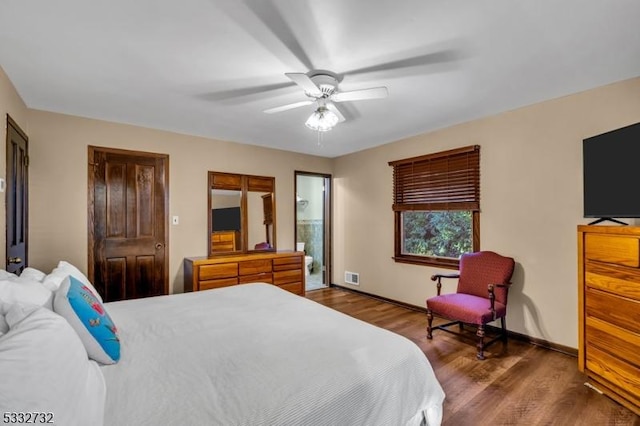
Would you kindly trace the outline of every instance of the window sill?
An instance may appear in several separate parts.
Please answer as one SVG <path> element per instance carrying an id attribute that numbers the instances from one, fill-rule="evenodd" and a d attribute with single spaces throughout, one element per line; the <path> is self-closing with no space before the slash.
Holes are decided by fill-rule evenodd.
<path id="1" fill-rule="evenodd" d="M 455 270 L 459 269 L 459 260 L 457 259 L 438 258 L 430 257 L 417 256 L 403 255 L 392 257 L 396 263 L 403 263 L 436 267 L 440 268 L 451 269 Z"/>

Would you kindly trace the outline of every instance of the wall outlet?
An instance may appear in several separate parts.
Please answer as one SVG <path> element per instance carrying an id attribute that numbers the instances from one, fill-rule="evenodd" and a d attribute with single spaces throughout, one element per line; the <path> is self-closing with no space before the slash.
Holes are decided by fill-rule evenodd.
<path id="1" fill-rule="evenodd" d="M 345 279 L 344 277 L 345 283 L 356 285 L 359 285 L 359 273 L 345 271 Z"/>

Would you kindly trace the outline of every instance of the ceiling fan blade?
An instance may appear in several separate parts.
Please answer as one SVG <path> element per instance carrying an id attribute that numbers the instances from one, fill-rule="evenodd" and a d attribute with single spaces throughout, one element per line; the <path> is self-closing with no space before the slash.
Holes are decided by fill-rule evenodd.
<path id="1" fill-rule="evenodd" d="M 290 25 L 277 7 L 273 1 L 257 0 L 245 0 L 244 3 L 264 25 L 303 65 L 309 69 L 313 69 L 314 67 L 312 62 L 296 36 Z"/>
<path id="2" fill-rule="evenodd" d="M 312 104 L 314 102 L 310 100 L 307 101 L 303 101 L 285 105 L 264 110 L 264 112 L 269 114 L 274 113 L 285 111 L 296 108 Z"/>
<path id="3" fill-rule="evenodd" d="M 273 0 L 217 0 L 208 3 L 215 3 L 215 7 L 219 9 L 242 28 L 259 43 L 263 46 L 290 69 L 315 69 L 314 65 L 302 45 L 307 46 L 307 40 L 298 40 L 290 24 L 291 20 L 284 16 Z M 306 29 L 313 28 L 309 26 L 310 17 L 303 20 Z M 291 4 L 285 10 L 290 17 Z M 298 13 L 301 8 L 296 6 L 294 12 Z M 316 35 L 319 30 L 309 32 Z"/>
<path id="4" fill-rule="evenodd" d="M 365 89 L 343 92 L 339 92 L 331 95 L 330 99 L 336 102 L 353 101 L 360 100 L 377 99 L 386 98 L 388 95 L 388 91 L 386 87 L 378 87 L 374 88 Z"/>
<path id="5" fill-rule="evenodd" d="M 294 82 L 304 89 L 305 92 L 310 95 L 316 97 L 321 97 L 322 93 L 320 90 L 307 74 L 303 73 L 286 73 L 284 74 Z"/>
<path id="6" fill-rule="evenodd" d="M 258 96 L 267 92 L 275 91 L 294 86 L 291 82 L 288 83 L 282 83 L 248 87 L 225 90 L 198 95 L 200 98 L 211 101 L 224 101 L 236 98 L 249 98 Z"/>
<path id="7" fill-rule="evenodd" d="M 340 120 L 337 122 L 343 122 L 346 120 L 344 116 L 338 108 L 332 103 L 326 103 L 326 105 L 327 109 L 334 113 L 338 118 Z"/>
<path id="8" fill-rule="evenodd" d="M 344 75 L 353 75 L 374 72 L 392 70 L 443 63 L 452 62 L 460 59 L 460 54 L 457 50 L 448 49 L 426 54 L 380 64 L 353 70 L 344 73 Z"/>

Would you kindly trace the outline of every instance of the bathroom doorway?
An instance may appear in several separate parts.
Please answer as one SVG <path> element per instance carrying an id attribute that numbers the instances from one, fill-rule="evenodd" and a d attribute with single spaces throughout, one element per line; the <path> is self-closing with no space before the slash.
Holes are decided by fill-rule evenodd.
<path id="1" fill-rule="evenodd" d="M 299 171 L 295 171 L 295 192 L 296 196 L 295 203 L 296 225 L 295 233 L 297 245 L 297 249 L 305 251 L 305 273 L 306 291 L 324 288 L 330 286 L 331 234 L 331 175 Z"/>

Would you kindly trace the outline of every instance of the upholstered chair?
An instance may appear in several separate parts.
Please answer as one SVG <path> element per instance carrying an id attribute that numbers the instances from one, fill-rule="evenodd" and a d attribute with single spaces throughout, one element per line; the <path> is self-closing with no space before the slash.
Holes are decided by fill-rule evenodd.
<path id="1" fill-rule="evenodd" d="M 447 327 L 457 324 L 462 331 L 464 324 L 472 324 L 477 326 L 477 359 L 484 359 L 484 349 L 498 339 L 507 340 L 507 333 L 505 319 L 507 308 L 507 299 L 510 282 L 514 268 L 514 259 L 489 251 L 462 254 L 459 264 L 459 272 L 451 274 L 436 274 L 431 277 L 431 281 L 437 281 L 437 296 L 426 299 L 428 325 L 427 330 L 427 339 L 433 339 L 432 331 L 436 329 L 451 332 Z M 498 319 L 501 323 L 501 333 L 490 341 L 485 343 L 485 325 Z M 441 282 L 442 278 L 458 278 L 458 284 L 456 293 L 441 295 Z M 454 321 L 434 327 L 432 325 L 434 315 Z"/>

